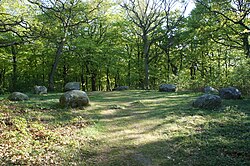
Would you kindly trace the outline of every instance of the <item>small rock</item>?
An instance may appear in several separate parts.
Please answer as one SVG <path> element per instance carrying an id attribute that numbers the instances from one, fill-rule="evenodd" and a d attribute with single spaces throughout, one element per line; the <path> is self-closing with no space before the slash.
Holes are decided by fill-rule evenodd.
<path id="1" fill-rule="evenodd" d="M 68 91 L 66 92 L 61 96 L 59 102 L 60 100 L 60 105 L 68 107 L 77 108 L 75 107 L 89 106 L 89 99 L 87 95 L 84 91 L 78 90 L 71 90 L 73 91 Z"/>
<path id="2" fill-rule="evenodd" d="M 115 88 L 114 87 L 113 91 L 120 91 L 129 90 L 129 87 L 127 86 L 120 86 Z"/>
<path id="3" fill-rule="evenodd" d="M 65 91 L 78 90 L 80 90 L 80 82 L 69 82 L 65 85 L 64 90 Z"/>
<path id="4" fill-rule="evenodd" d="M 226 99 L 241 99 L 241 92 L 237 89 L 233 87 L 229 87 L 227 88 L 223 88 L 219 90 L 219 94 L 221 98 Z"/>
<path id="5" fill-rule="evenodd" d="M 26 94 L 19 92 L 14 92 L 8 96 L 8 99 L 12 101 L 18 101 L 29 100 L 29 98 Z"/>
<path id="6" fill-rule="evenodd" d="M 35 94 L 47 94 L 47 88 L 44 86 L 34 86 L 35 92 Z"/>
<path id="7" fill-rule="evenodd" d="M 222 101 L 220 97 L 221 96 L 209 94 L 204 94 L 206 95 L 203 95 L 198 98 L 193 102 L 193 106 L 195 107 L 207 109 L 212 109 L 217 108 L 221 106 Z"/>
<path id="8" fill-rule="evenodd" d="M 220 92 L 218 90 L 210 86 L 206 86 L 204 89 L 204 92 L 207 94 L 217 94 Z"/>
<path id="9" fill-rule="evenodd" d="M 159 87 L 159 91 L 162 92 L 175 92 L 176 90 L 176 85 L 170 84 L 161 84 Z"/>
<path id="10" fill-rule="evenodd" d="M 111 105 L 110 104 L 109 109 L 124 109 L 124 107 L 119 105 Z"/>

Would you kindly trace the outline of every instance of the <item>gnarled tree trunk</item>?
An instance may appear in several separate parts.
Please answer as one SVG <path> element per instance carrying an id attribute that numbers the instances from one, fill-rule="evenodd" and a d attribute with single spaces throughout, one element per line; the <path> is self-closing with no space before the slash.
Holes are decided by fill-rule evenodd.
<path id="1" fill-rule="evenodd" d="M 57 50 L 54 61 L 52 67 L 51 71 L 49 75 L 49 88 L 48 86 L 49 91 L 54 91 L 54 78 L 57 67 L 61 56 L 63 52 L 63 48 L 66 41 L 66 38 L 63 38 L 58 47 Z"/>

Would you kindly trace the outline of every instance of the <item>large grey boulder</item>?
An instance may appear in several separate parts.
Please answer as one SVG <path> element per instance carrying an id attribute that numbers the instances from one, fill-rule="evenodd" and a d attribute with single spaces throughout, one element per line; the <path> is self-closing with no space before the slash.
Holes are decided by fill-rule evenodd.
<path id="1" fill-rule="evenodd" d="M 162 92 L 175 92 L 176 90 L 176 85 L 170 84 L 161 84 L 159 87 L 159 91 Z"/>
<path id="2" fill-rule="evenodd" d="M 115 88 L 114 87 L 113 91 L 120 91 L 129 90 L 129 87 L 127 86 L 120 86 Z"/>
<path id="3" fill-rule="evenodd" d="M 47 88 L 44 86 L 34 86 L 35 94 L 47 94 Z"/>
<path id="4" fill-rule="evenodd" d="M 64 106 L 65 107 L 70 107 L 74 108 L 78 107 L 87 106 L 89 105 L 89 99 L 87 95 L 84 91 L 78 90 L 71 90 L 73 91 L 68 91 L 66 92 L 61 96 L 59 102 L 60 100 L 60 105 Z"/>
<path id="5" fill-rule="evenodd" d="M 8 99 L 12 101 L 18 101 L 29 100 L 29 98 L 26 94 L 19 92 L 14 92 L 8 96 Z"/>
<path id="6" fill-rule="evenodd" d="M 219 90 L 219 94 L 221 98 L 226 99 L 241 99 L 241 93 L 237 88 L 231 87 L 227 87 L 229 88 L 223 88 Z"/>
<path id="7" fill-rule="evenodd" d="M 64 90 L 65 91 L 78 90 L 80 90 L 80 82 L 69 82 L 65 85 Z"/>
<path id="8" fill-rule="evenodd" d="M 217 94 L 220 92 L 218 90 L 210 86 L 206 86 L 204 89 L 204 92 L 207 94 Z"/>
<path id="9" fill-rule="evenodd" d="M 221 96 L 209 94 L 205 94 L 196 99 L 193 103 L 193 107 L 208 109 L 213 109 L 221 106 L 222 101 L 220 97 Z"/>

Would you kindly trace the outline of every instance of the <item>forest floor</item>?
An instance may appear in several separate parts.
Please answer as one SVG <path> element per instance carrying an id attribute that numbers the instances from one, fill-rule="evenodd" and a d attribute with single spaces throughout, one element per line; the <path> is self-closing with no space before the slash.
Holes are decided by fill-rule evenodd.
<path id="1" fill-rule="evenodd" d="M 250 155 L 249 151 L 250 147 L 250 99 L 246 98 L 242 100 L 223 100 L 223 106 L 216 110 L 205 110 L 193 108 L 191 104 L 194 99 L 201 94 L 180 92 L 174 93 L 162 93 L 154 91 L 132 91 L 98 92 L 91 92 L 87 93 L 91 101 L 91 106 L 79 109 L 61 108 L 58 103 L 61 94 L 57 93 L 44 95 L 38 95 L 30 94 L 30 100 L 19 102 L 11 102 L 5 99 L 7 96 L 0 96 L 0 165 L 86 165 L 109 166 L 156 166 L 181 165 L 185 166 L 202 165 L 207 166 L 222 165 L 250 165 Z"/>

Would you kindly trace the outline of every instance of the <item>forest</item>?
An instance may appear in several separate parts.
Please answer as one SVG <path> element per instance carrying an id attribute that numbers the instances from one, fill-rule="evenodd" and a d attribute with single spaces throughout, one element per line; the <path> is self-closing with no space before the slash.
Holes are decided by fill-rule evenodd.
<path id="1" fill-rule="evenodd" d="M 66 165 L 93 166 L 199 166 L 250 166 L 250 160 L 250 43 L 250 0 L 0 0 L 0 165 L 6 166 L 19 165 L 41 166 L 45 165 L 62 166 Z"/>
<path id="2" fill-rule="evenodd" d="M 31 91 L 35 85 L 45 85 L 51 91 L 61 91 L 66 83 L 72 81 L 81 82 L 82 89 L 88 91 L 109 91 L 116 87 L 125 85 L 133 89 L 157 89 L 160 84 L 169 83 L 178 85 L 179 90 L 198 90 L 208 85 L 218 88 L 229 86 L 234 86 L 238 88 L 245 94 L 249 94 L 250 80 L 249 64 L 250 52 L 249 40 L 250 28 L 250 3 L 246 0 L 196 0 L 192 2 L 173 0 L 127 0 L 121 1 L 101 0 L 0 0 L 0 85 L 1 93 L 17 91 Z M 195 7 L 189 14 L 185 14 L 188 3 L 195 3 Z"/>

